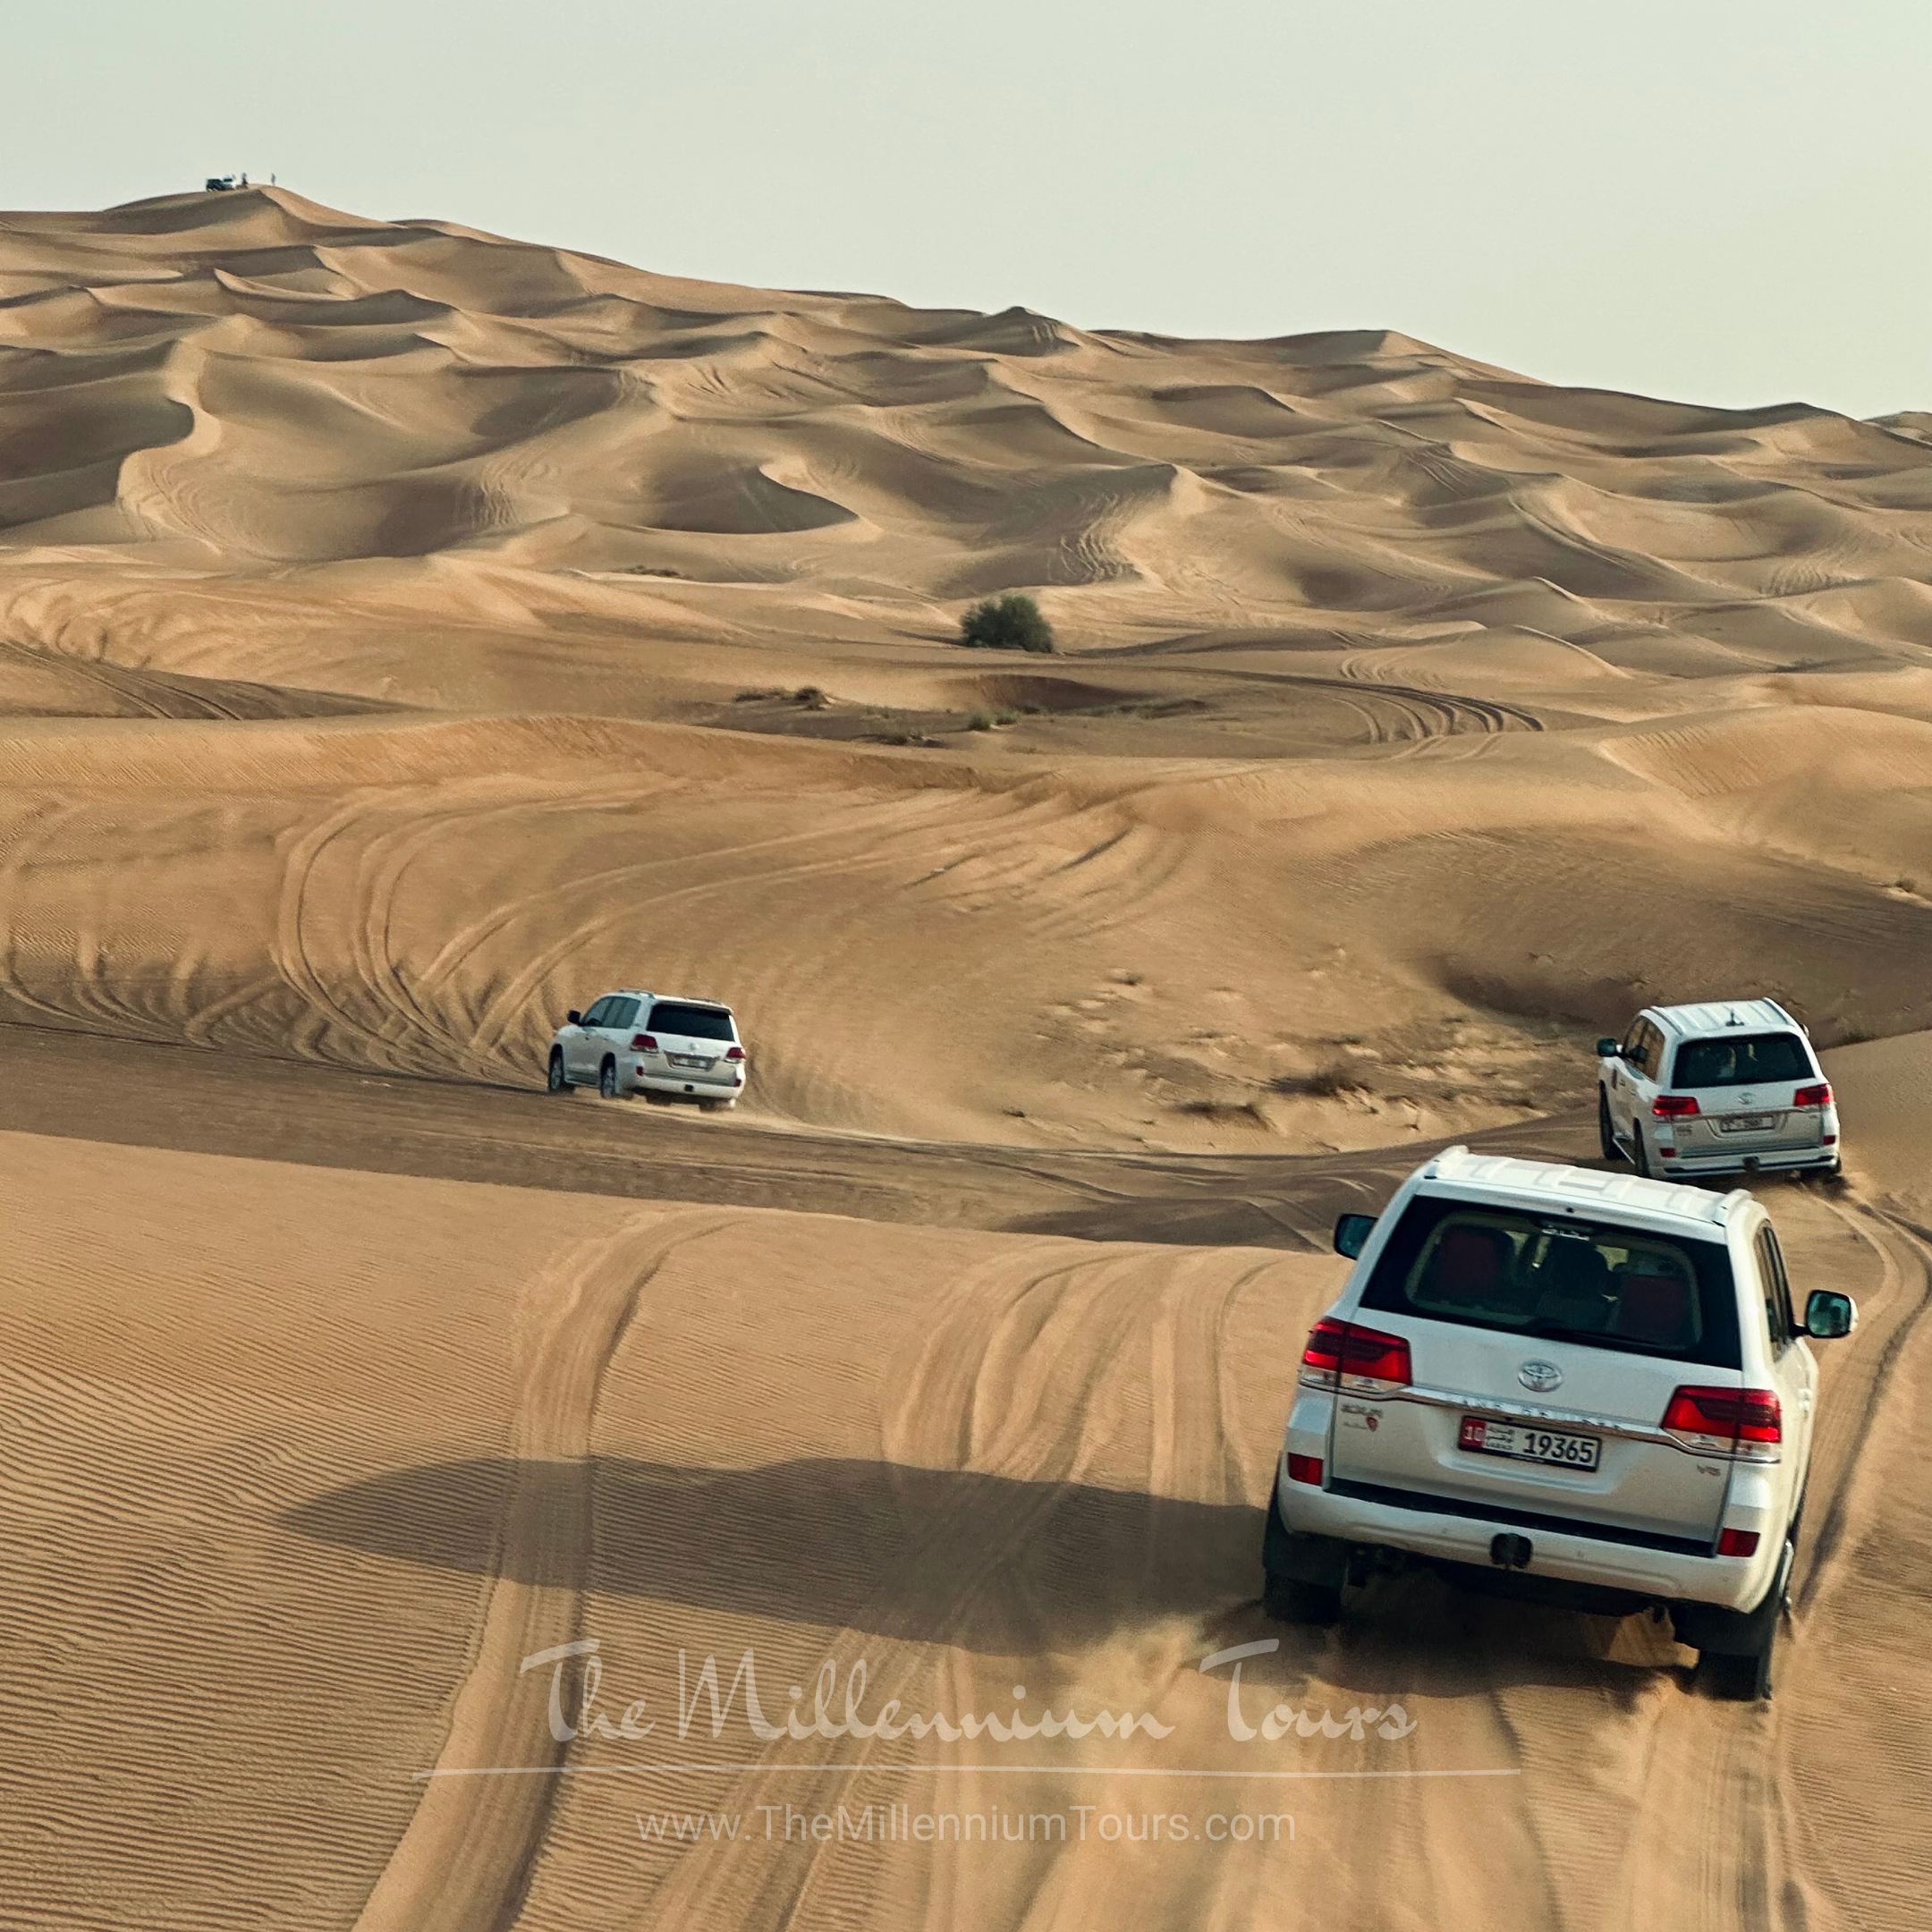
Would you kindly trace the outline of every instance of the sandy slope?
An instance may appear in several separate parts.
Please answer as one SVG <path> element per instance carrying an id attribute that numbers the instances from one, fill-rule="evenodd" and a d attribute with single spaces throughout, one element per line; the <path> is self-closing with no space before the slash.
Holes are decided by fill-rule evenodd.
<path id="1" fill-rule="evenodd" d="M 1921 1484 L 1928 1252 L 1922 1238 L 1850 1200 L 1770 1190 L 1800 1282 L 1835 1281 L 1861 1298 L 1860 1341 L 1831 1353 L 1797 1629 L 1769 1716 L 1699 1699 L 1678 1652 L 1645 1626 L 1490 1606 L 1418 1583 L 1379 1587 L 1341 1635 L 1293 1634 L 1246 1669 L 1248 1714 L 1402 1705 L 1408 1736 L 1236 1741 L 1203 1655 L 1274 1634 L 1251 1601 L 1259 1514 L 1301 1332 L 1337 1281 L 1333 1258 L 1259 1249 L 1141 1246 L 601 1199 L 6 1134 L 4 1316 L 9 1502 L 6 1781 L 36 1830 L 5 1852 L 4 1922 L 435 1926 L 1452 1925 L 1910 1927 L 1923 1921 L 1920 1590 L 1932 1546 Z M 1156 1743 L 757 1740 L 738 1707 L 716 1738 L 705 1707 L 680 1742 L 677 1656 L 735 1665 L 749 1646 L 768 1719 L 833 1664 L 835 1718 L 860 1663 L 860 1713 L 996 1711 L 1150 1711 L 1174 1731 Z M 784 1808 L 835 1818 L 836 1806 L 1065 1818 L 1067 1845 L 784 1840 Z M 556 1745 L 546 1718 L 550 1673 L 517 1666 L 546 1645 L 597 1642 L 610 1721 L 640 1698 L 655 1734 Z M 1292 1812 L 1292 1845 L 1212 1845 L 1208 1818 Z M 646 1841 L 639 1818 L 736 1818 L 740 1843 Z M 419 1770 L 568 1765 L 567 1778 L 415 1779 Z M 1105 1841 L 1098 1819 L 1174 1816 L 1157 1843 Z M 1281 1778 L 1279 1773 L 1519 1772 L 1504 1778 Z M 116 1211 L 75 1216 L 75 1174 Z M 147 1830 L 165 1833 L 165 1871 L 149 1868 Z"/>
<path id="2" fill-rule="evenodd" d="M 9 1433 L 4 1775 L 20 1798 L 0 1923 L 422 1925 L 1915 1925 L 1923 1922 L 1924 1346 L 1932 926 L 1932 453 L 1917 417 L 1864 425 L 1799 405 L 1740 413 L 1553 387 L 1381 331 L 1214 343 L 680 280 L 429 221 L 371 222 L 275 190 L 0 219 L 0 1313 Z M 1867 1320 L 1830 1358 L 1823 1496 L 1791 1663 L 1769 1716 L 1707 1706 L 1655 1634 L 1407 1591 L 1335 1640 L 1288 1639 L 1250 1681 L 1300 1707 L 1402 1701 L 1412 1736 L 1283 1744 L 1296 1768 L 1503 1769 L 1498 1780 L 1173 1780 L 1164 1750 L 1061 1746 L 1031 1777 L 901 1745 L 688 1742 L 709 1771 L 411 1783 L 429 1765 L 625 1762 L 633 1746 L 549 1741 L 526 1653 L 587 1632 L 661 1713 L 678 1653 L 758 1654 L 784 1702 L 830 1656 L 920 1709 L 1158 1709 L 1198 1771 L 1247 1768 L 1198 1657 L 1253 1637 L 1257 1514 L 1301 1329 L 1335 1283 L 1321 1230 L 1450 1135 L 1587 1154 L 1590 1038 L 1644 1002 L 1748 989 L 1785 997 L 1838 1050 L 1852 1192 L 1771 1191 L 1802 1273 L 1852 1284 Z M 1295 1846 L 645 1843 L 638 1810 L 870 1803 L 1207 1814 L 1201 1792 L 1298 1817 Z M 561 1012 L 625 980 L 731 998 L 753 1046 L 752 1095 L 730 1122 L 533 1091 Z M 969 600 L 1015 586 L 1040 595 L 1063 651 L 1021 660 L 949 642 Z"/>

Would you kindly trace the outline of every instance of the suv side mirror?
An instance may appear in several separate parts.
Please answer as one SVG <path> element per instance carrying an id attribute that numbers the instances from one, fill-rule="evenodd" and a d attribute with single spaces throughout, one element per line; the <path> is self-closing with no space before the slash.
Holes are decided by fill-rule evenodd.
<path id="1" fill-rule="evenodd" d="M 1620 1043 L 1614 1038 L 1604 1038 L 1597 1040 L 1596 1049 L 1598 1057 L 1617 1057 L 1620 1053 Z"/>
<path id="2" fill-rule="evenodd" d="M 1333 1239 L 1335 1251 L 1352 1260 L 1360 1255 L 1376 1224 L 1377 1217 L 1359 1213 L 1343 1214 L 1335 1223 Z"/>
<path id="3" fill-rule="evenodd" d="M 579 1010 L 570 1009 L 566 1016 L 566 1024 L 572 1025 L 579 1025 L 581 1021 L 581 1015 Z"/>
<path id="4" fill-rule="evenodd" d="M 1849 1335 L 1855 1329 L 1857 1319 L 1856 1305 L 1852 1297 L 1840 1292 L 1818 1290 L 1808 1296 L 1805 1312 L 1804 1333 L 1816 1339 L 1835 1339 Z"/>

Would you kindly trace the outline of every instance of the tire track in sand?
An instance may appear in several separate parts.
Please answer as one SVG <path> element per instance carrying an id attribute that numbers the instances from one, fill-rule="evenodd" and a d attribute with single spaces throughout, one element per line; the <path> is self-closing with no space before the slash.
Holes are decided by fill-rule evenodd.
<path id="1" fill-rule="evenodd" d="M 1015 1625 L 1008 1640 L 1030 1684 L 1046 1665 L 1056 1704 L 1153 1709 L 1199 1655 L 1196 1632 L 1154 1622 L 1124 1601 L 1118 1626 L 1075 1649 L 1024 1597 L 1025 1555 L 1057 1541 L 1059 1510 L 1075 1485 L 1143 1492 L 1148 1501 L 1137 1550 L 1118 1552 L 1121 1580 L 1174 1563 L 1164 1499 L 1234 1504 L 1247 1500 L 1223 1339 L 1233 1304 L 1277 1264 L 1275 1258 L 1240 1250 L 1170 1251 L 1114 1246 L 1088 1255 L 1057 1244 L 1008 1256 L 958 1283 L 884 1428 L 886 1453 L 896 1462 L 975 1470 L 1025 1485 L 1030 1507 L 1013 1509 L 957 1574 L 962 1606 L 1002 1596 Z M 1148 1903 L 1112 1846 L 1097 1841 L 1056 1847 L 1056 1858 L 996 1870 L 962 1846 L 937 1845 L 920 1874 L 920 1923 L 936 1928 L 1089 1921 L 1095 1900 L 1111 1900 L 1115 1924 Z M 1242 1923 L 1254 1872 L 1239 1860 L 1177 1860 L 1163 1868 L 1156 1890 L 1182 1889 L 1188 1923 Z M 934 1764 L 933 1807 L 949 1813 L 1052 1809 L 1067 1801 L 1049 1774 L 1030 1790 L 1004 1776 Z M 955 1709 L 984 1703 L 971 1659 L 955 1649 L 936 1659 L 938 1701 Z M 1078 1801 L 1137 1812 L 1146 1808 L 1146 1787 L 1134 1778 L 1085 1777 Z M 1113 1748 L 1094 1744 L 1067 1760 L 1097 1769 Z M 942 1524 L 928 1532 L 936 1548 L 945 1534 Z"/>
<path id="2" fill-rule="evenodd" d="M 1932 1297 L 1932 1274 L 1923 1245 L 1907 1230 L 1868 1210 L 1823 1199 L 1818 1207 L 1867 1247 L 1877 1282 L 1859 1281 L 1861 1346 L 1827 1357 L 1792 1596 L 1793 1605 L 1776 1656 L 1777 1694 L 1767 1707 L 1718 1703 L 1699 1695 L 1670 1695 L 1656 1702 L 1616 1904 L 1601 1922 L 1623 1932 L 1636 1932 L 1695 1903 L 1696 1922 L 1812 1931 L 1885 1921 L 1864 1915 L 1877 1901 L 1862 1898 L 1852 1917 L 1817 1883 L 1802 1799 L 1809 1767 L 1799 1731 L 1834 1696 L 1833 1688 L 1801 1695 L 1820 1677 L 1835 1687 L 1841 1674 L 1831 1657 L 1835 1600 L 1856 1580 L 1856 1550 L 1874 1532 L 1887 1506 L 1887 1478 L 1902 1459 L 1884 1455 L 1874 1436 L 1896 1431 L 1896 1411 L 1887 1388 Z"/>
<path id="3" fill-rule="evenodd" d="M 614 1232 L 569 1249 L 528 1285 L 520 1306 L 517 1395 L 507 1453 L 514 1468 L 534 1475 L 514 1484 L 504 1510 L 492 1580 L 464 1678 L 453 1695 L 437 1770 L 490 1765 L 556 1766 L 565 1754 L 547 1724 L 547 1686 L 519 1674 L 524 1657 L 577 1638 L 590 1546 L 591 1429 L 604 1375 L 651 1278 L 674 1251 L 719 1231 L 733 1217 L 711 1210 L 632 1217 Z M 490 1932 L 515 1922 L 542 1850 L 557 1780 L 538 1778 L 433 1777 L 424 1781 L 417 1809 L 364 1903 L 355 1932 Z M 559 1487 L 558 1464 L 575 1471 L 575 1485 Z M 521 1580 L 536 1577 L 568 1577 L 567 1583 Z"/>

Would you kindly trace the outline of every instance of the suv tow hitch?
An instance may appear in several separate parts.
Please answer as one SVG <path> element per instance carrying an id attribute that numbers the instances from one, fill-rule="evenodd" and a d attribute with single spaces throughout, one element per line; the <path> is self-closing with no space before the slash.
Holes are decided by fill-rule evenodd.
<path id="1" fill-rule="evenodd" d="M 1489 1548 L 1490 1560 L 1493 1564 L 1506 1570 L 1528 1569 L 1533 1554 L 1533 1546 L 1530 1538 L 1520 1535 L 1502 1533 L 1492 1538 Z"/>

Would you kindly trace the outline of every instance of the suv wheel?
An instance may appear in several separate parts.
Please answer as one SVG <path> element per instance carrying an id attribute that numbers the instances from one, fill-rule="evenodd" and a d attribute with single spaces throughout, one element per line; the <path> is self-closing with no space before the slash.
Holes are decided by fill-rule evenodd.
<path id="1" fill-rule="evenodd" d="M 617 1070 L 614 1059 L 606 1057 L 600 1070 L 598 1085 L 601 1096 L 606 1099 L 619 1098 Z"/>
<path id="2" fill-rule="evenodd" d="M 1318 1626 L 1335 1625 L 1342 1617 L 1342 1582 L 1346 1571 L 1347 1546 L 1322 1537 L 1293 1535 L 1282 1521 L 1276 1500 L 1271 1496 L 1267 1515 L 1262 1553 L 1264 1584 L 1262 1601 L 1265 1613 L 1275 1621 Z"/>
<path id="3" fill-rule="evenodd" d="M 1697 1669 L 1698 1681 L 1709 1695 L 1728 1701 L 1767 1702 L 1773 1694 L 1773 1661 L 1782 1622 L 1788 1606 L 1802 1498 L 1788 1533 L 1779 1570 L 1765 1601 L 1751 1612 L 1724 1614 L 1725 1629 L 1711 1632 L 1725 1644 L 1724 1650 L 1699 1648 Z"/>
<path id="4" fill-rule="evenodd" d="M 564 1063 L 561 1049 L 553 1047 L 549 1057 L 547 1077 L 547 1089 L 552 1094 L 566 1093 L 572 1090 L 572 1083 L 565 1078 Z"/>
<path id="5" fill-rule="evenodd" d="M 1606 1091 L 1599 1086 L 1597 1114 L 1601 1157 L 1606 1162 L 1614 1163 L 1623 1159 L 1623 1152 L 1615 1137 Z"/>
<path id="6" fill-rule="evenodd" d="M 1712 1697 L 1727 1702 L 1768 1702 L 1773 1693 L 1772 1663 L 1777 1636 L 1775 1621 L 1756 1654 L 1738 1655 L 1700 1651 L 1697 1667 L 1698 1681 Z"/>
<path id="7" fill-rule="evenodd" d="M 1648 1152 L 1640 1118 L 1633 1118 L 1631 1139 L 1632 1142 L 1631 1163 L 1637 1174 L 1644 1177 L 1654 1177 L 1654 1171 Z"/>

